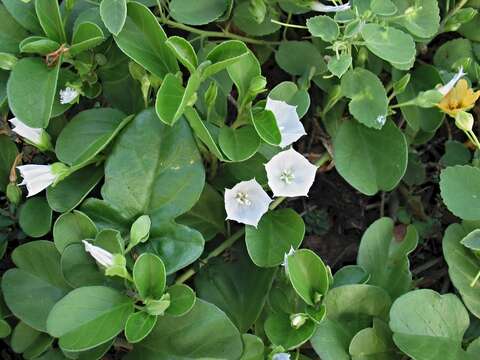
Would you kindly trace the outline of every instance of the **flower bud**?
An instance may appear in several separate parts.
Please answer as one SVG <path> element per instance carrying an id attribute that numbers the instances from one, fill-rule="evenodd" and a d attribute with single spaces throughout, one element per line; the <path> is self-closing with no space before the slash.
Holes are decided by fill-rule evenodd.
<path id="1" fill-rule="evenodd" d="M 291 327 L 295 329 L 298 329 L 304 325 L 308 318 L 308 315 L 300 313 L 296 314 L 292 314 L 290 317 Z"/>
<path id="2" fill-rule="evenodd" d="M 459 129 L 463 131 L 468 132 L 472 131 L 474 120 L 473 116 L 469 113 L 464 111 L 460 111 L 462 112 L 457 113 L 455 117 L 455 124 Z"/>
<path id="3" fill-rule="evenodd" d="M 6 191 L 6 195 L 8 200 L 13 204 L 18 205 L 21 199 L 21 195 L 22 193 L 19 187 L 14 183 L 9 183 L 7 186 Z"/>

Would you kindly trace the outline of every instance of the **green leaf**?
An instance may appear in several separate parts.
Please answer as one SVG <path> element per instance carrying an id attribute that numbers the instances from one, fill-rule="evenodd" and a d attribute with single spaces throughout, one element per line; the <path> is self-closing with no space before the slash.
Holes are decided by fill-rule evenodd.
<path id="1" fill-rule="evenodd" d="M 81 208 L 82 211 L 91 218 L 95 225 L 101 230 L 115 228 L 127 234 L 130 228 L 131 220 L 118 209 L 114 207 L 105 201 L 94 198 L 88 198 L 82 203 Z"/>
<path id="2" fill-rule="evenodd" d="M 49 39 L 45 37 L 39 36 L 31 36 L 26 38 L 25 38 L 20 42 L 19 46 L 20 52 L 25 53 L 30 53 L 42 55 L 44 56 L 57 50 L 61 45 L 57 42 Z"/>
<path id="3" fill-rule="evenodd" d="M 397 354 L 397 350 L 392 340 L 392 335 L 387 323 L 374 318 L 373 322 L 373 326 L 360 330 L 353 338 L 349 346 L 349 352 L 352 357 L 352 360 L 375 359 L 401 359 L 401 355 Z"/>
<path id="4" fill-rule="evenodd" d="M 194 305 L 196 301 L 196 297 L 194 292 L 191 288 L 186 285 L 182 284 L 176 284 L 169 287 L 167 291 L 170 297 L 170 306 L 166 309 L 165 314 L 173 316 L 182 316 L 191 310 Z"/>
<path id="5" fill-rule="evenodd" d="M 175 55 L 178 60 L 188 69 L 191 74 L 194 72 L 198 65 L 198 61 L 197 56 L 194 49 L 190 43 L 185 39 L 179 36 L 170 36 L 166 42 L 166 44 L 172 51 Z"/>
<path id="6" fill-rule="evenodd" d="M 205 25 L 219 18 L 227 9 L 229 3 L 225 0 L 197 0 L 188 4 L 181 0 L 172 0 L 169 7 L 170 15 L 177 21 L 184 24 L 193 25 Z"/>
<path id="7" fill-rule="evenodd" d="M 310 33 L 315 37 L 320 37 L 323 41 L 328 42 L 332 42 L 336 40 L 339 35 L 339 28 L 337 24 L 331 17 L 324 15 L 320 15 L 307 19 L 306 25 Z"/>
<path id="8" fill-rule="evenodd" d="M 286 259 L 286 267 L 291 284 L 299 296 L 308 304 L 313 306 L 323 299 L 327 292 L 329 287 L 329 276 L 327 268 L 319 256 L 310 250 L 306 249 L 302 249 L 296 251 Z"/>
<path id="9" fill-rule="evenodd" d="M 156 18 L 146 6 L 136 2 L 129 2 L 127 6 L 127 18 L 124 26 L 122 30 L 118 35 L 114 37 L 118 46 L 124 53 L 153 74 L 161 78 L 170 72 L 174 73 L 179 70 L 175 57 L 166 44 L 167 38 L 162 28 Z"/>
<path id="10" fill-rule="evenodd" d="M 345 74 L 352 64 L 352 56 L 347 53 L 343 53 L 338 56 L 332 56 L 327 65 L 328 70 L 334 75 L 340 78 Z"/>
<path id="11" fill-rule="evenodd" d="M 391 16 L 397 13 L 398 9 L 396 5 L 390 0 L 372 0 L 370 4 L 370 7 L 373 12 L 378 15 L 383 16 Z"/>
<path id="12" fill-rule="evenodd" d="M 370 51 L 379 57 L 389 62 L 395 67 L 401 70 L 407 70 L 412 67 L 415 59 L 415 44 L 411 36 L 400 30 L 390 27 L 384 27 L 378 24 L 368 23 L 363 26 L 361 32 L 362 36 L 365 40 L 366 46 Z"/>
<path id="13" fill-rule="evenodd" d="M 206 183 L 199 200 L 189 211 L 176 219 L 178 223 L 188 226 L 200 232 L 206 241 L 213 239 L 218 233 L 225 234 L 225 220 L 226 216 L 224 208 L 224 203 L 223 198 L 213 187 Z"/>
<path id="14" fill-rule="evenodd" d="M 9 324 L 9 323 L 2 319 L 0 321 L 0 338 L 5 338 L 9 336 L 11 332 L 11 328 Z"/>
<path id="15" fill-rule="evenodd" d="M 441 295 L 430 289 L 422 289 L 410 292 L 397 299 L 392 306 L 390 313 L 390 327 L 394 334 L 394 342 L 402 351 L 414 359 L 425 360 L 443 359 L 448 360 L 460 359 L 473 360 L 473 357 L 469 357 L 462 348 L 462 339 L 469 325 L 469 318 L 468 313 L 459 299 L 453 294 Z"/>
<path id="16" fill-rule="evenodd" d="M 188 211 L 198 200 L 204 185 L 205 173 L 201 159 L 189 127 L 184 120 L 179 121 L 173 126 L 167 126 L 160 122 L 153 110 L 149 109 L 136 116 L 117 140 L 105 166 L 105 183 L 102 189 L 103 198 L 113 206 L 122 209 L 132 221 L 140 215 L 150 215 L 153 226 L 159 222 L 174 218 Z"/>
<path id="17" fill-rule="evenodd" d="M 133 276 L 134 282 L 139 294 L 142 299 L 152 298 L 157 300 L 161 298 L 164 292 L 166 283 L 166 273 L 165 266 L 160 258 L 153 254 L 147 253 L 143 253 L 136 260 L 133 270 Z"/>
<path id="18" fill-rule="evenodd" d="M 243 348 L 243 353 L 240 360 L 264 360 L 265 347 L 261 338 L 251 334 L 242 334 Z"/>
<path id="19" fill-rule="evenodd" d="M 253 156 L 257 151 L 261 144 L 261 141 L 254 127 L 250 125 L 248 125 L 235 129 L 226 126 L 221 128 L 219 134 L 219 145 L 225 155 L 232 161 L 238 162 L 246 160 Z"/>
<path id="20" fill-rule="evenodd" d="M 411 79 L 403 92 L 396 95 L 398 103 L 401 103 L 409 101 L 417 97 L 420 92 L 434 89 L 436 85 L 442 83 L 442 80 L 437 69 L 433 66 L 423 64 L 416 67 L 411 73 Z M 435 131 L 442 123 L 444 115 L 437 107 L 428 108 L 424 108 L 417 106 L 406 106 L 401 108 L 402 114 L 410 127 L 415 131 L 421 130 L 429 132 Z M 404 73 L 397 71 L 393 71 L 393 78 L 397 81 Z"/>
<path id="21" fill-rule="evenodd" d="M 54 306 L 48 317 L 47 324 L 48 333 L 53 336 L 59 338 L 59 346 L 63 349 L 69 351 L 82 351 L 91 349 L 110 340 L 120 333 L 123 329 L 129 316 L 133 311 L 133 300 L 126 296 L 111 288 L 100 286 L 91 286 L 75 289 L 69 293 Z"/>
<path id="22" fill-rule="evenodd" d="M 257 228 L 247 225 L 245 238 L 248 252 L 252 260 L 257 266 L 264 267 L 272 267 L 280 265 L 284 261 L 284 256 L 292 248 L 297 249 L 303 240 L 305 229 L 305 225 L 302 219 L 296 212 L 291 209 L 286 208 L 268 212 L 262 218 L 259 223 Z"/>
<path id="23" fill-rule="evenodd" d="M 208 65 L 204 70 L 202 76 L 206 78 L 215 74 L 226 68 L 234 63 L 238 61 L 243 57 L 249 55 L 249 50 L 247 46 L 242 41 L 234 40 L 229 40 L 221 43 L 213 48 L 206 56 L 206 60 L 211 62 L 211 65 Z"/>
<path id="24" fill-rule="evenodd" d="M 48 38 L 55 41 L 59 43 L 66 43 L 66 36 L 62 18 L 60 12 L 59 3 L 55 0 L 40 0 L 35 2 L 35 8 L 37 16 L 41 26 Z"/>
<path id="25" fill-rule="evenodd" d="M 122 29 L 125 23 L 127 15 L 127 0 L 102 0 L 100 4 L 100 15 L 102 20 L 109 31 L 113 34 L 118 35 Z"/>
<path id="26" fill-rule="evenodd" d="M 196 72 L 189 77 L 186 89 L 182 85 L 182 81 L 176 76 L 172 74 L 167 74 L 158 91 L 155 104 L 155 109 L 157 114 L 161 121 L 168 125 L 172 125 L 178 121 L 183 114 L 188 105 L 192 105 L 196 100 L 196 92 L 200 84 L 200 72 Z"/>
<path id="27" fill-rule="evenodd" d="M 281 134 L 277 124 L 277 122 L 273 112 L 266 110 L 257 110 L 259 109 L 253 111 L 251 118 L 254 127 L 258 135 L 262 140 L 271 145 L 278 146 L 281 141 Z"/>
<path id="28" fill-rule="evenodd" d="M 27 33 L 23 27 L 13 18 L 7 10 L 4 5 L 0 4 L 0 18 L 3 20 L 0 24 L 0 52 L 4 52 L 13 54 L 17 54 L 19 50 L 19 44 L 26 36 L 27 38 Z"/>
<path id="29" fill-rule="evenodd" d="M 333 283 L 332 288 L 339 287 L 345 285 L 360 284 L 364 284 L 368 282 L 370 276 L 361 266 L 355 265 L 346 265 L 338 270 L 333 276 Z"/>
<path id="30" fill-rule="evenodd" d="M 322 359 L 329 360 L 351 360 L 349 353 L 349 346 L 352 339 L 356 333 L 365 328 L 371 326 L 372 318 L 379 318 L 385 321 L 388 319 L 388 313 L 391 306 L 391 301 L 387 292 L 377 286 L 357 284 L 359 285 L 346 285 L 331 289 L 326 295 L 324 303 L 327 309 L 327 318 L 320 323 L 316 332 L 311 340 L 312 345 L 316 352 Z"/>
<path id="31" fill-rule="evenodd" d="M 399 10 L 399 12 L 405 14 L 405 16 L 400 16 L 397 20 L 393 20 L 407 29 L 411 33 L 417 37 L 422 38 L 430 38 L 437 34 L 440 24 L 440 19 L 438 1 L 434 0 L 424 0 L 420 2 L 413 0 L 393 0 Z"/>
<path id="32" fill-rule="evenodd" d="M 303 41 L 283 41 L 275 54 L 275 59 L 277 63 L 283 70 L 292 75 L 300 75 L 309 74 L 312 70 L 314 75 L 323 74 L 326 70 L 326 64 L 320 52 L 311 42 Z M 298 59 L 302 59 L 302 61 L 298 61 Z"/>
<path id="33" fill-rule="evenodd" d="M 0 135 L 0 191 L 5 192 L 6 187 L 9 182 L 9 176 L 11 169 L 13 165 L 18 152 L 17 148 L 14 142 L 6 135 Z"/>
<path id="34" fill-rule="evenodd" d="M 368 128 L 355 121 L 346 121 L 340 127 L 334 140 L 334 158 L 337 170 L 348 183 L 361 192 L 368 195 L 373 195 L 380 190 L 389 191 L 396 187 L 406 171 L 407 163 L 407 145 L 405 137 L 392 121 L 388 120 L 380 131 Z"/>
<path id="35" fill-rule="evenodd" d="M 72 243 L 65 248 L 61 256 L 61 269 L 63 277 L 70 286 L 76 288 L 84 286 L 101 285 L 105 282 L 105 277 L 103 273 L 99 271 L 99 269 L 93 257 L 85 251 L 83 243 Z"/>
<path id="36" fill-rule="evenodd" d="M 345 74 L 341 80 L 341 90 L 344 95 L 351 99 L 349 106 L 350 113 L 359 121 L 366 126 L 372 128 L 381 129 L 386 122 L 388 103 L 387 95 L 382 83 L 376 75 L 369 71 L 361 68 L 358 68 Z"/>
<path id="37" fill-rule="evenodd" d="M 84 163 L 90 160 L 104 149 L 131 119 L 131 117 L 126 117 L 125 114 L 118 110 L 109 108 L 97 108 L 83 111 L 74 116 L 70 122 L 64 127 L 57 140 L 55 147 L 55 152 L 59 160 L 69 165 L 76 165 Z"/>
<path id="38" fill-rule="evenodd" d="M 38 240 L 18 246 L 12 253 L 12 260 L 18 268 L 11 269 L 4 273 L 2 280 L 2 289 L 6 304 L 15 316 L 33 328 L 37 330 L 45 332 L 47 317 L 53 307 L 68 291 L 68 286 L 63 279 L 60 268 L 60 256 L 52 242 L 42 240 Z"/>
<path id="39" fill-rule="evenodd" d="M 195 287 L 199 297 L 214 304 L 224 311 L 242 333 L 247 331 L 258 318 L 265 304 L 267 296 L 277 269 L 263 269 L 256 266 L 251 262 L 246 253 L 241 247 L 233 247 L 232 252 L 234 260 L 228 262 L 222 259 L 216 259 L 203 268 L 195 278 Z"/>
<path id="40" fill-rule="evenodd" d="M 464 166 L 458 166 L 448 167 L 441 172 L 440 179 L 440 187 L 442 199 L 450 211 L 457 216 L 465 220 L 476 220 L 480 219 L 480 204 L 477 202 L 480 197 L 480 169 L 466 165 Z"/>
<path id="41" fill-rule="evenodd" d="M 38 238 L 47 234 L 50 230 L 52 222 L 52 211 L 44 197 L 35 197 L 27 200 L 20 209 L 19 218 L 19 224 L 22 230 L 30 237 Z"/>
<path id="42" fill-rule="evenodd" d="M 14 115 L 27 125 L 36 128 L 46 128 L 49 122 L 51 116 L 53 103 L 56 93 L 60 65 L 60 61 L 53 68 L 48 68 L 42 60 L 37 58 L 25 58 L 18 61 L 11 73 L 8 81 L 7 88 L 8 99 L 9 105 Z"/>
<path id="43" fill-rule="evenodd" d="M 274 33 L 275 32 L 280 29 L 280 25 L 272 22 L 271 20 L 279 20 L 278 15 L 276 11 L 272 9 L 268 9 L 262 22 L 258 23 L 252 15 L 250 11 L 250 2 L 241 2 L 234 8 L 233 20 L 234 24 L 242 31 L 250 35 L 257 36 L 262 36 Z"/>
<path id="44" fill-rule="evenodd" d="M 235 360 L 241 356 L 243 348 L 240 333 L 224 313 L 215 306 L 198 299 L 192 310 L 182 317 L 175 317 L 168 315 L 159 318 L 151 334 L 135 346 L 133 351 L 126 356 L 125 360 L 167 360 L 171 359 L 184 360 L 207 358 Z"/>
<path id="45" fill-rule="evenodd" d="M 42 29 L 39 23 L 35 10 L 35 1 L 26 2 L 14 0 L 2 0 L 3 4 L 9 12 L 21 26 L 33 33 L 37 34 L 42 32 Z"/>
<path id="46" fill-rule="evenodd" d="M 138 247 L 143 251 L 154 253 L 160 257 L 164 263 L 167 275 L 169 275 L 185 267 L 193 262 L 200 257 L 204 248 L 204 240 L 201 234 L 197 231 L 186 226 L 171 222 L 158 225 L 152 232 L 149 241 L 145 244 Z"/>
<path id="47" fill-rule="evenodd" d="M 83 22 L 75 28 L 72 40 L 72 45 L 69 50 L 72 55 L 76 55 L 82 52 L 93 48 L 99 45 L 105 40 L 103 32 L 99 26 L 94 23 L 90 22 Z"/>
<path id="48" fill-rule="evenodd" d="M 55 186 L 47 188 L 47 200 L 49 205 L 54 211 L 62 213 L 69 212 L 78 206 L 100 181 L 103 177 L 103 167 L 94 164 L 77 171 L 70 175 Z"/>
<path id="49" fill-rule="evenodd" d="M 451 281 L 460 294 L 467 308 L 476 316 L 480 317 L 480 285 L 477 280 L 474 286 L 471 286 L 480 268 L 480 261 L 474 252 L 462 245 L 462 239 L 469 234 L 469 230 L 466 225 L 452 224 L 446 229 L 442 244 L 444 257 L 448 265 L 448 270 Z"/>
<path id="50" fill-rule="evenodd" d="M 418 234 L 413 225 L 408 226 L 406 233 L 403 239 L 397 239 L 394 232 L 394 222 L 389 218 L 381 218 L 370 225 L 364 234 L 361 241 L 358 253 L 357 264 L 365 269 L 370 276 L 369 284 L 376 285 L 387 291 L 393 300 L 407 292 L 412 288 L 412 276 L 410 272 L 410 264 L 407 256 L 415 249 L 418 242 Z"/>
<path id="51" fill-rule="evenodd" d="M 307 90 L 303 89 L 299 89 L 297 85 L 293 82 L 289 81 L 285 81 L 280 83 L 273 88 L 268 95 L 268 97 L 274 100 L 279 100 L 287 102 L 289 105 L 296 106 L 296 110 L 299 117 L 302 118 L 307 112 L 310 106 L 310 97 Z"/>
<path id="52" fill-rule="evenodd" d="M 247 56 L 243 56 L 237 61 L 226 68 L 230 77 L 235 84 L 238 91 L 238 95 L 237 102 L 241 104 L 249 99 L 250 93 L 250 87 L 252 83 L 261 76 L 261 71 L 260 64 L 258 60 L 254 54 L 250 51 Z"/>
<path id="53" fill-rule="evenodd" d="M 154 316 L 142 311 L 130 314 L 125 326 L 125 335 L 129 343 L 135 343 L 139 342 L 145 338 L 153 329 L 157 321 L 158 316 Z"/>
<path id="54" fill-rule="evenodd" d="M 289 314 L 281 313 L 271 313 L 265 322 L 264 326 L 265 332 L 269 340 L 275 345 L 281 346 L 287 350 L 292 350 L 307 342 L 313 335 L 316 327 L 314 322 L 308 319 L 300 328 L 296 329 L 291 326 L 291 322 Z"/>
<path id="55" fill-rule="evenodd" d="M 461 242 L 462 245 L 471 250 L 477 251 L 480 250 L 480 229 L 475 229 L 463 238 Z"/>
<path id="56" fill-rule="evenodd" d="M 53 228 L 53 237 L 55 245 L 59 252 L 62 253 L 68 244 L 79 243 L 85 239 L 94 239 L 97 233 L 97 228 L 90 218 L 80 211 L 74 210 L 73 213 L 66 213 L 60 216 L 56 221 Z"/>

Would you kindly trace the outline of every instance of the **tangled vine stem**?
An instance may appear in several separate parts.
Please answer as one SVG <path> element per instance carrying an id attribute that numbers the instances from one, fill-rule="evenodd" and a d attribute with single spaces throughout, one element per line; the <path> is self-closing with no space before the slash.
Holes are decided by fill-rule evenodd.
<path id="1" fill-rule="evenodd" d="M 166 18 L 157 17 L 158 21 L 162 24 L 168 25 L 168 26 L 194 33 L 204 37 L 223 38 L 238 40 L 248 43 L 259 45 L 276 45 L 282 43 L 279 41 L 270 41 L 250 38 L 226 31 L 221 32 L 213 31 L 203 30 L 180 23 L 174 21 Z"/>
<path id="2" fill-rule="evenodd" d="M 208 263 L 211 259 L 220 255 L 227 249 L 234 245 L 236 241 L 240 239 L 245 233 L 245 227 L 242 227 L 223 242 L 216 248 L 209 253 L 206 258 L 201 261 L 198 266 L 198 269 L 192 267 L 176 279 L 176 284 L 180 284 L 185 282 L 197 273 L 197 271 Z M 329 153 L 325 152 L 315 163 L 316 166 L 320 167 L 325 164 L 332 159 Z M 269 210 L 273 210 L 281 204 L 286 198 L 284 197 L 280 197 L 270 204 Z"/>

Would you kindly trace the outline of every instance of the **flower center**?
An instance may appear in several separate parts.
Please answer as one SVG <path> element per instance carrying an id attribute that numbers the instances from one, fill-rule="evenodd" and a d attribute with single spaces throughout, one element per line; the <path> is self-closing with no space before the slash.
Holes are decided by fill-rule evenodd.
<path id="1" fill-rule="evenodd" d="M 248 194 L 244 192 L 237 192 L 235 196 L 236 201 L 240 204 L 243 205 L 249 206 L 251 205 L 251 201 L 248 198 Z"/>
<path id="2" fill-rule="evenodd" d="M 295 178 L 295 176 L 291 170 L 289 169 L 284 169 L 281 173 L 280 178 L 286 185 L 291 184 Z"/>

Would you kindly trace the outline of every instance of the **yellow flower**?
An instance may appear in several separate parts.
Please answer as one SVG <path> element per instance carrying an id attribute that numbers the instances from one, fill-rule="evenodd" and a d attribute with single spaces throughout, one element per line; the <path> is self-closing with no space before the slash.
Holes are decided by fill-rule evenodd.
<path id="1" fill-rule="evenodd" d="M 437 105 L 443 112 L 451 116 L 451 117 L 455 117 L 459 112 L 470 110 L 474 105 L 477 100 L 480 96 L 480 90 L 474 92 L 468 85 L 467 80 L 462 79 L 457 82 L 454 88 L 449 91 Z"/>

